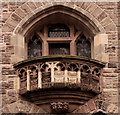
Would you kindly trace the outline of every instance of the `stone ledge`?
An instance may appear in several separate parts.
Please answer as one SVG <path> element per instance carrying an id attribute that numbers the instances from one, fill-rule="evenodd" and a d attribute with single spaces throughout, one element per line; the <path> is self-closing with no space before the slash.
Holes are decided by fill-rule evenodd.
<path id="1" fill-rule="evenodd" d="M 23 61 L 17 62 L 19 63 L 14 64 L 15 69 L 16 68 L 24 64 L 29 63 L 35 61 L 33 62 L 38 61 L 42 61 L 47 60 L 45 61 L 52 60 L 50 61 L 55 60 L 65 59 L 70 60 L 80 60 L 78 61 L 82 60 L 81 61 L 91 62 L 97 64 L 102 67 L 106 66 L 105 65 L 105 63 L 97 60 L 85 57 L 81 56 L 73 56 L 61 55 L 57 55 L 55 56 L 41 56 L 27 59 Z"/>

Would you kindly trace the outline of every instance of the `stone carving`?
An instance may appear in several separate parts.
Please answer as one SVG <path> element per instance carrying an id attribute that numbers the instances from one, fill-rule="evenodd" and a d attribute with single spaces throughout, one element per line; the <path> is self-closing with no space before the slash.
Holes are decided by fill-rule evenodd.
<path id="1" fill-rule="evenodd" d="M 51 109 L 53 113 L 67 113 L 69 109 L 69 103 L 65 102 L 55 102 L 51 103 Z"/>
<path id="2" fill-rule="evenodd" d="M 87 63 L 85 64 L 82 62 L 66 62 L 54 61 L 52 62 L 48 62 L 32 64 L 18 69 L 18 75 L 20 78 L 20 90 L 24 89 L 25 90 L 34 90 L 38 88 L 43 88 L 60 87 L 77 88 L 81 88 L 81 90 L 85 90 L 89 91 L 90 90 L 97 93 L 100 91 L 100 85 L 99 81 L 100 77 L 100 72 L 101 68 L 94 65 L 94 64 L 92 65 Z"/>

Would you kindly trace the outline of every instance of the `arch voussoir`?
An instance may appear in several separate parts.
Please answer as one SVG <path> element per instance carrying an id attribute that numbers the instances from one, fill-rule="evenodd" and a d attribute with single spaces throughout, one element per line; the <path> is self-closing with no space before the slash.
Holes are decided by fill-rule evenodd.
<path id="1" fill-rule="evenodd" d="M 20 23 L 19 22 L 15 30 L 14 31 L 14 33 L 18 32 L 16 30 L 19 30 L 20 26 L 21 28 L 23 24 L 24 25 L 25 22 L 26 24 L 26 21 L 32 19 L 33 16 L 33 19 L 36 15 L 37 14 L 41 13 L 40 12 L 45 10 L 45 9 L 53 7 L 58 5 L 69 8 L 73 9 L 79 12 L 81 13 L 79 14 L 81 14 L 88 17 L 88 19 L 90 19 L 89 21 L 92 25 L 93 21 L 94 23 L 93 27 L 95 25 L 98 29 L 99 27 L 100 32 L 105 33 L 105 30 L 104 29 L 97 19 L 92 15 L 88 12 L 83 9 L 82 6 L 82 2 L 80 6 L 74 3 L 75 4 L 68 2 L 69 3 L 58 2 L 60 3 L 45 2 L 44 3 L 40 3 L 41 6 L 36 8 L 32 11 L 30 10 L 28 11 L 27 7 L 29 7 L 29 9 L 31 8 L 27 5 L 28 3 L 23 4 L 20 8 L 20 11 L 25 13 L 24 14 L 24 16 L 27 12 L 29 14 L 23 18 Z M 92 5 L 92 10 L 94 6 L 96 6 L 95 8 L 98 6 L 94 5 L 96 4 Z M 36 6 L 38 5 L 35 5 L 35 2 L 34 5 Z M 18 9 L 17 10 L 18 12 Z"/>

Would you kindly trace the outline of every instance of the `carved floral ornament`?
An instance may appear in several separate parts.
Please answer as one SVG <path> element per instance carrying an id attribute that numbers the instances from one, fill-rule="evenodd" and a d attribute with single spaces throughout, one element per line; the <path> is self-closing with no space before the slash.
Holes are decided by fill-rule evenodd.
<path id="1" fill-rule="evenodd" d="M 53 113 L 67 113 L 69 109 L 69 103 L 65 102 L 55 102 L 51 103 L 51 109 Z"/>

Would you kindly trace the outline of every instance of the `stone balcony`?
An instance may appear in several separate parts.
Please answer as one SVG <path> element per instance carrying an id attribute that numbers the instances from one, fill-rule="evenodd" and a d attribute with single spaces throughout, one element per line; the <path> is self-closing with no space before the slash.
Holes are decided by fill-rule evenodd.
<path id="1" fill-rule="evenodd" d="M 101 75 L 101 71 L 104 66 L 104 63 L 89 58 L 73 56 L 48 56 L 50 57 L 45 56 L 41 56 L 41 57 L 32 58 L 27 60 L 22 61 L 14 65 L 16 69 L 18 75 L 19 81 L 19 94 L 25 97 L 30 101 L 38 105 L 45 104 L 51 104 L 51 107 L 53 111 L 60 111 L 59 108 L 55 109 L 56 105 L 53 109 L 53 105 L 55 105 L 59 103 L 76 104 L 80 104 L 81 105 L 101 92 L 101 81 L 100 83 Z M 62 111 L 64 111 L 63 108 Z M 65 111 L 67 111 L 66 108 Z"/>

